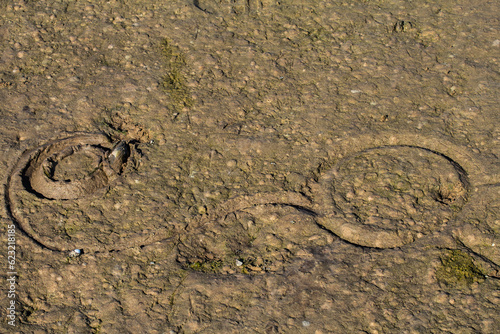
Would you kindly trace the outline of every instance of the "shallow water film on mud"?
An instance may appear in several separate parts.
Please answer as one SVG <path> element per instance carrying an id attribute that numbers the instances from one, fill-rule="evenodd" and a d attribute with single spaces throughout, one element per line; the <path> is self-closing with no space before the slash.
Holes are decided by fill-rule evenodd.
<path id="1" fill-rule="evenodd" d="M 499 100 L 500 10 L 494 1 L 350 1 L 295 0 L 41 1 L 0 1 L 0 132 L 2 189 L 0 258 L 3 264 L 0 310 L 1 333 L 452 333 L 500 333 L 500 163 Z"/>

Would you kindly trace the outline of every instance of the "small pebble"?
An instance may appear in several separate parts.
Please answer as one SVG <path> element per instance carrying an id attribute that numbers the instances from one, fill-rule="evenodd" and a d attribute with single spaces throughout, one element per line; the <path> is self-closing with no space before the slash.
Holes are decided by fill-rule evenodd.
<path id="1" fill-rule="evenodd" d="M 69 257 L 76 257 L 80 256 L 82 252 L 81 249 L 76 249 L 72 250 L 69 254 Z"/>

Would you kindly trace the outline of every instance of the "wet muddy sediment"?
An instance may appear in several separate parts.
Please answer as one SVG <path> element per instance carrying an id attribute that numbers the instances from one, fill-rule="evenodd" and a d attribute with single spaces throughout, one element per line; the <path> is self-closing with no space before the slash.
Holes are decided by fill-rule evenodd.
<path id="1" fill-rule="evenodd" d="M 475 1 L 410 3 L 399 1 L 178 1 L 162 3 L 151 1 L 2 2 L 0 75 L 3 205 L 1 211 L 2 229 L 16 225 L 16 328 L 9 325 L 5 306 L 0 309 L 2 327 L 13 333 L 495 333 L 499 331 L 500 201 L 498 109 L 498 8 L 492 3 Z M 1 258 L 7 262 L 7 243 L 1 243 Z M 3 292 L 0 302 L 7 306 L 10 298 Z"/>

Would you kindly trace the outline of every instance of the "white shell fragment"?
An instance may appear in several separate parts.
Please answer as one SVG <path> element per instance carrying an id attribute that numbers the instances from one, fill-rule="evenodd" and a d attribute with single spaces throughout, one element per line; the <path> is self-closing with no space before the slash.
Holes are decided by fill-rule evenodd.
<path id="1" fill-rule="evenodd" d="M 82 254 L 82 250 L 80 249 L 76 249 L 72 250 L 69 254 L 69 257 L 73 258 L 76 257 L 80 256 Z"/>

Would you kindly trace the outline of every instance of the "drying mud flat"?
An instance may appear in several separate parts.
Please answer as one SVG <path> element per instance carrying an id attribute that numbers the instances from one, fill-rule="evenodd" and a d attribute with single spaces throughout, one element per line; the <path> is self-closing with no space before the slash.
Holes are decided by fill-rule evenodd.
<path id="1" fill-rule="evenodd" d="M 500 156 L 499 103 L 500 10 L 494 1 L 341 1 L 209 0 L 135 1 L 0 1 L 0 132 L 2 193 L 0 258 L 3 264 L 0 310 L 2 332 L 22 333 L 500 333 Z"/>

